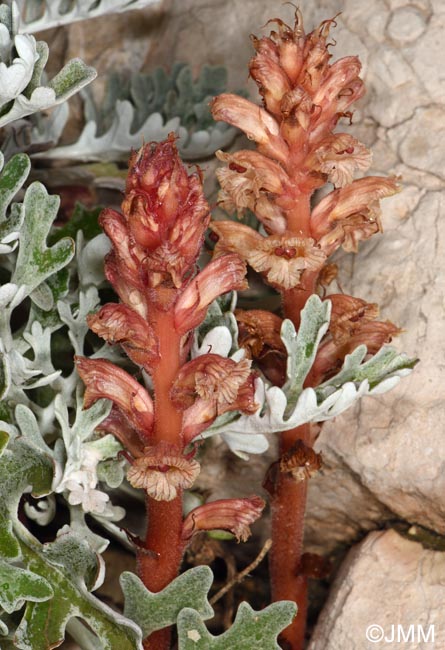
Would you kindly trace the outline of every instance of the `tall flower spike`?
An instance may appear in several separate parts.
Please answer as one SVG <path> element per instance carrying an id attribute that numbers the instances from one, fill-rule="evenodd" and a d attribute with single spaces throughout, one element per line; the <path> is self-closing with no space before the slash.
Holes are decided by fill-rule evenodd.
<path id="1" fill-rule="evenodd" d="M 356 250 L 358 242 L 381 230 L 377 201 L 398 191 L 396 180 L 371 177 L 354 182 L 355 187 L 349 191 L 355 171 L 364 171 L 369 167 L 371 155 L 364 145 L 347 133 L 331 133 L 338 121 L 364 92 L 364 85 L 359 76 L 361 66 L 357 57 L 349 56 L 330 64 L 328 36 L 334 20 L 324 22 L 311 33 L 305 34 L 300 14 L 297 10 L 293 28 L 280 20 L 274 20 L 279 28 L 267 37 L 252 38 L 256 52 L 250 63 L 250 72 L 263 98 L 263 110 L 246 100 L 225 94 L 215 98 L 212 109 L 215 119 L 224 120 L 241 128 L 258 146 L 258 151 L 241 151 L 234 154 L 217 154 L 228 165 L 217 172 L 221 187 L 219 202 L 226 211 L 242 214 L 245 209 L 253 211 L 269 233 L 287 237 L 290 232 L 310 238 L 320 245 L 325 256 L 331 255 L 341 244 L 347 251 Z M 264 248 L 266 244 L 257 239 L 259 258 L 254 258 L 256 266 L 244 256 L 253 267 L 261 271 L 273 286 L 287 290 L 301 283 L 299 262 L 294 261 L 286 267 L 282 260 L 272 260 Z M 338 189 L 323 199 L 315 209 L 310 221 L 301 221 L 299 204 L 307 204 L 308 196 L 328 180 Z"/>

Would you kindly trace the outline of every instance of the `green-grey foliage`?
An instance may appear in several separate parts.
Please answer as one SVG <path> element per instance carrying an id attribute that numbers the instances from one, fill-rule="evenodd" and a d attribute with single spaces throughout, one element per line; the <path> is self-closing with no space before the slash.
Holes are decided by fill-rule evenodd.
<path id="1" fill-rule="evenodd" d="M 50 247 L 46 246 L 46 239 L 57 213 L 60 201 L 58 196 L 50 196 L 42 184 L 35 182 L 29 186 L 26 192 L 22 206 L 24 219 L 20 234 L 20 245 L 15 270 L 10 281 L 16 285 L 26 287 L 26 295 L 30 294 L 39 287 L 41 291 L 32 296 L 39 307 L 47 311 L 53 307 L 53 295 L 49 287 L 45 286 L 44 291 L 42 284 L 49 276 L 53 275 L 67 265 L 74 255 L 74 241 L 70 238 L 63 238 Z"/>
<path id="2" fill-rule="evenodd" d="M 120 580 L 125 599 L 124 615 L 137 623 L 141 629 L 144 637 L 159 629 L 175 624 L 179 613 L 185 607 L 192 608 L 200 619 L 205 620 L 212 617 L 214 612 L 207 599 L 207 594 L 213 582 L 212 572 L 208 566 L 198 566 L 187 571 L 177 578 L 159 593 L 150 593 L 137 576 L 128 572 L 123 573 Z"/>
<path id="3" fill-rule="evenodd" d="M 191 608 L 184 608 L 178 616 L 178 628 L 179 650 L 279 650 L 277 639 L 278 635 L 291 623 L 296 613 L 296 604 L 288 601 L 282 601 L 273 604 L 260 611 L 255 611 L 245 602 L 240 604 L 235 620 L 230 629 L 218 637 L 211 635 L 206 628 L 199 614 Z"/>
<path id="4" fill-rule="evenodd" d="M 78 21 L 98 17 L 110 13 L 118 13 L 141 8 L 158 3 L 159 0 L 99 0 L 95 2 L 91 0 L 18 0 L 27 31 L 31 33 L 73 23 Z"/>
<path id="5" fill-rule="evenodd" d="M 182 63 L 174 66 L 169 75 L 160 67 L 152 73 L 135 73 L 130 78 L 114 73 L 109 76 L 104 99 L 98 106 L 88 88 L 83 92 L 84 102 L 85 127 L 77 141 L 72 144 L 58 147 L 36 155 L 43 158 L 64 158 L 83 161 L 100 160 L 119 160 L 128 158 L 129 151 L 140 146 L 141 141 L 157 141 L 165 139 L 172 130 L 178 134 L 178 146 L 181 156 L 186 159 L 198 159 L 210 156 L 218 149 L 228 146 L 236 135 L 236 130 L 224 123 L 214 123 L 208 106 L 212 97 L 225 91 L 227 84 L 227 70 L 222 66 L 203 66 L 198 77 L 194 80 L 189 66 Z M 35 141 L 43 142 L 57 138 L 61 131 L 60 119 L 53 122 L 53 134 L 43 125 L 34 133 Z"/>
<path id="6" fill-rule="evenodd" d="M 403 376 L 409 373 L 417 361 L 399 353 L 389 346 L 385 346 L 368 361 L 361 363 L 367 354 L 366 346 L 362 346 L 346 357 L 343 367 L 338 374 L 317 388 L 303 388 L 303 382 L 314 360 L 319 344 L 329 325 L 330 311 L 330 302 L 313 295 L 308 300 L 301 314 L 301 322 L 298 334 L 290 320 L 284 320 L 281 331 L 281 337 L 288 353 L 287 380 L 283 387 L 271 386 L 261 378 L 257 378 L 255 400 L 260 406 L 254 415 L 226 414 L 217 419 L 202 435 L 206 437 L 216 434 L 221 434 L 232 450 L 242 456 L 246 453 L 260 453 L 269 446 L 264 434 L 288 430 L 308 422 L 318 422 L 333 418 L 345 411 L 363 396 L 383 393 L 393 388 Z M 194 354 L 202 354 L 206 345 L 212 344 L 217 353 L 227 355 L 228 342 L 231 335 L 227 327 L 222 332 L 222 325 L 207 333 L 200 348 Z"/>
<path id="7" fill-rule="evenodd" d="M 48 45 L 42 41 L 36 41 L 32 35 L 19 33 L 20 16 L 17 4 L 13 2 L 11 8 L 4 4 L 0 6 L 0 126 L 1 128 L 13 121 L 60 104 L 93 80 L 96 75 L 95 70 L 79 59 L 70 60 L 53 79 L 42 86 L 42 77 L 49 53 Z"/>

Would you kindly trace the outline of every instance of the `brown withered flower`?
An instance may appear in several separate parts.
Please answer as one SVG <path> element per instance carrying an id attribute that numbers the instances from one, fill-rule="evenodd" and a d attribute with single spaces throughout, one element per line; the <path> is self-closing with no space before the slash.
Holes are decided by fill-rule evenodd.
<path id="1" fill-rule="evenodd" d="M 280 471 L 284 473 L 290 473 L 296 482 L 300 482 L 308 479 L 320 470 L 322 464 L 321 455 L 315 451 L 301 440 L 297 440 L 287 452 L 283 454 L 280 460 Z"/>
<path id="2" fill-rule="evenodd" d="M 235 314 L 238 326 L 238 340 L 239 346 L 246 350 L 248 357 L 254 360 L 256 364 L 266 377 L 275 385 L 281 386 L 285 382 L 286 372 L 287 354 L 280 335 L 282 319 L 274 313 L 262 310 L 246 310 L 236 309 Z"/>
<path id="3" fill-rule="evenodd" d="M 354 298 L 350 301 L 342 301 L 350 308 L 350 319 L 337 318 L 334 313 L 333 333 L 325 338 L 320 345 L 313 365 L 308 376 L 309 385 L 315 386 L 336 373 L 341 367 L 347 354 L 349 354 L 360 345 L 366 345 L 368 354 L 372 355 L 378 352 L 383 345 L 389 343 L 395 335 L 400 334 L 401 330 L 389 321 L 378 321 L 373 319 L 377 313 L 376 305 L 366 303 Z M 333 304 L 340 301 L 334 298 Z"/>
<path id="4" fill-rule="evenodd" d="M 328 298 L 332 305 L 329 331 L 336 345 L 341 345 L 347 341 L 362 328 L 365 322 L 375 321 L 378 315 L 379 311 L 377 304 L 373 303 L 367 303 L 365 300 L 344 294 L 331 294 Z"/>

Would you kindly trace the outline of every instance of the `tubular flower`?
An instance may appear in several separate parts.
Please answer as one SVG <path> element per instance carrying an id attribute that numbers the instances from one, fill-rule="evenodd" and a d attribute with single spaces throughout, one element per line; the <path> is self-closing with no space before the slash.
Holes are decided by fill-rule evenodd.
<path id="1" fill-rule="evenodd" d="M 229 254 L 220 257 L 211 262 L 199 273 L 190 282 L 179 298 L 175 306 L 175 326 L 179 334 L 184 334 L 201 323 L 205 317 L 209 305 L 217 297 L 231 290 L 242 290 L 248 288 L 245 279 L 246 269 L 245 265 L 238 255 Z"/>
<path id="2" fill-rule="evenodd" d="M 132 428 L 138 432 L 142 439 L 149 438 L 153 425 L 153 402 L 147 391 L 128 373 L 105 359 L 89 359 L 82 357 L 75 357 L 77 370 L 86 387 L 84 398 L 84 407 L 88 408 L 99 399 L 106 398 L 111 400 L 125 417 Z"/>
<path id="3" fill-rule="evenodd" d="M 242 150 L 233 154 L 228 154 L 218 151 L 216 155 L 222 161 L 227 163 L 227 167 L 218 169 L 216 174 L 222 188 L 218 197 L 219 203 L 223 209 L 230 213 L 237 211 L 240 217 L 246 208 L 255 213 L 265 226 L 274 232 L 284 232 L 286 225 L 286 221 L 281 209 L 275 202 L 276 195 L 280 195 L 290 180 L 281 166 L 277 163 L 255 151 Z"/>
<path id="4" fill-rule="evenodd" d="M 136 458 L 128 470 L 127 479 L 133 487 L 145 489 L 148 495 L 157 501 L 170 501 L 176 498 L 180 489 L 186 489 L 192 486 L 200 471 L 200 466 L 198 462 L 183 455 L 179 447 L 161 441 L 158 445 L 145 448 L 142 456 Z"/>
<path id="5" fill-rule="evenodd" d="M 87 322 L 90 328 L 99 336 L 104 339 L 110 344 L 120 343 L 128 356 L 132 361 L 148 370 L 159 357 L 158 343 L 152 328 L 138 313 L 125 304 L 110 303 L 101 308 L 98 312 L 87 317 Z"/>
<path id="6" fill-rule="evenodd" d="M 324 263 L 326 256 L 322 250 L 316 246 L 314 240 L 309 238 L 286 236 L 273 236 L 264 237 L 249 227 L 228 221 L 221 221 L 212 223 L 211 228 L 219 237 L 215 250 L 219 252 L 220 250 L 235 252 L 244 258 L 252 268 L 258 272 L 263 273 L 268 283 L 279 289 L 289 289 L 294 287 L 299 283 L 301 275 L 304 270 L 320 270 Z"/>
<path id="7" fill-rule="evenodd" d="M 232 533 L 236 537 L 238 541 L 246 541 L 251 533 L 249 526 L 259 518 L 265 506 L 265 502 L 259 496 L 252 496 L 247 498 L 233 499 L 224 499 L 215 501 L 199 506 L 190 512 L 184 520 L 182 536 L 184 540 L 189 541 L 194 534 L 204 531 L 215 530 L 224 530 Z"/>
<path id="8" fill-rule="evenodd" d="M 135 457 L 142 455 L 143 445 L 140 437 L 135 429 L 130 424 L 127 419 L 114 404 L 109 414 L 96 428 L 97 432 L 109 433 L 113 434 L 130 453 Z"/>
<path id="9" fill-rule="evenodd" d="M 314 152 L 313 156 L 314 160 L 312 164 L 313 169 L 327 175 L 327 179 L 336 187 L 343 187 L 353 181 L 353 175 L 355 170 L 365 171 L 369 168 L 372 156 L 368 149 L 360 142 L 348 134 L 344 133 L 339 133 L 327 137 L 321 142 L 319 147 Z"/>
<path id="10" fill-rule="evenodd" d="M 391 196 L 401 190 L 396 177 L 389 178 L 370 176 L 354 181 L 345 187 L 335 190 L 322 199 L 313 211 L 311 217 L 312 232 L 324 250 L 330 254 L 341 242 L 346 251 L 356 250 L 357 240 L 366 239 L 374 233 L 381 230 L 379 200 L 383 198 Z"/>
<path id="11" fill-rule="evenodd" d="M 220 415 L 228 411 L 238 410 L 247 414 L 255 412 L 258 407 L 254 400 L 254 386 L 250 360 L 244 359 L 239 362 L 213 354 L 204 354 L 184 365 L 178 374 L 171 391 L 172 403 L 180 410 L 184 410 L 183 433 L 184 439 L 188 442 L 206 428 Z"/>
<path id="12" fill-rule="evenodd" d="M 243 130 L 249 139 L 254 140 L 258 145 L 259 151 L 277 160 L 286 161 L 289 154 L 288 148 L 280 133 L 280 128 L 278 123 L 268 112 L 244 98 L 234 94 L 221 94 L 212 101 L 212 113 L 215 121 L 224 121 Z"/>

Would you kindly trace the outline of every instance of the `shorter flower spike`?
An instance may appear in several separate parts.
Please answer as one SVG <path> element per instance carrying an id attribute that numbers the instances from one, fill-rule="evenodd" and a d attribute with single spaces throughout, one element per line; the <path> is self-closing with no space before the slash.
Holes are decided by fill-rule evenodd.
<path id="1" fill-rule="evenodd" d="M 99 221 L 112 243 L 112 250 L 106 258 L 106 276 L 117 292 L 122 301 L 140 314 L 143 318 L 147 318 L 147 298 L 166 311 L 174 301 L 178 290 L 184 287 L 193 271 L 210 217 L 209 207 L 204 196 L 200 172 L 189 175 L 178 154 L 175 144 L 175 136 L 171 134 L 165 142 L 148 144 L 132 154 L 121 214 L 111 209 L 103 210 Z"/>
<path id="2" fill-rule="evenodd" d="M 217 530 L 224 530 L 232 533 L 236 537 L 238 541 L 246 541 L 251 533 L 249 526 L 259 518 L 265 506 L 265 502 L 259 496 L 253 496 L 246 498 L 217 500 L 198 507 L 191 511 L 184 520 L 182 537 L 186 541 L 190 540 L 194 534 L 204 531 Z"/>
<path id="3" fill-rule="evenodd" d="M 219 296 L 232 290 L 242 290 L 248 287 L 245 277 L 246 271 L 245 265 L 238 255 L 228 254 L 213 260 L 195 277 L 191 281 L 179 298 L 175 307 L 175 326 L 178 333 L 183 334 L 198 326 L 204 319 L 209 305 Z"/>
<path id="4" fill-rule="evenodd" d="M 86 387 L 84 398 L 84 407 L 88 408 L 99 399 L 106 398 L 111 400 L 125 417 L 132 428 L 138 432 L 142 440 L 148 440 L 152 431 L 154 416 L 152 399 L 144 387 L 137 382 L 130 374 L 105 359 L 89 359 L 77 356 L 75 360 L 77 370 Z"/>
<path id="5" fill-rule="evenodd" d="M 180 489 L 186 489 L 192 486 L 200 471 L 200 466 L 198 462 L 183 455 L 179 447 L 165 442 L 161 442 L 155 446 L 145 447 L 142 456 L 136 458 L 128 470 L 127 475 L 128 480 L 133 487 L 144 489 L 148 495 L 157 501 L 170 501 L 176 498 Z"/>

